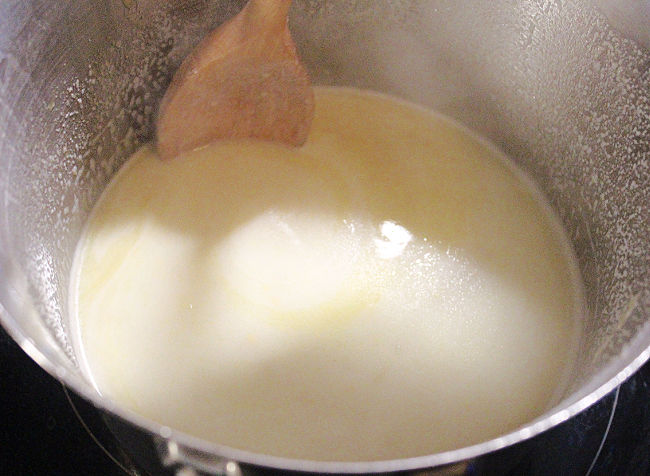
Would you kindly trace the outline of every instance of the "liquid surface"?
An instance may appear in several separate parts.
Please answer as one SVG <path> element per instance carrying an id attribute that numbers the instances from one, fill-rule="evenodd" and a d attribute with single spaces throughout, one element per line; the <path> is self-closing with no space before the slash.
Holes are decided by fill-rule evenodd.
<path id="1" fill-rule="evenodd" d="M 384 96 L 345 89 L 316 88 L 316 114 L 309 140 L 301 150 L 257 142 L 220 143 L 163 163 L 148 146 L 136 153 L 109 186 L 94 212 L 77 252 L 72 292 L 87 369 L 104 395 L 142 415 L 179 430 L 232 447 L 278 456 L 327 461 L 366 461 L 416 456 L 462 447 L 504 434 L 544 413 L 561 385 L 571 358 L 581 298 L 571 253 L 555 220 L 530 184 L 491 147 L 442 117 Z"/>

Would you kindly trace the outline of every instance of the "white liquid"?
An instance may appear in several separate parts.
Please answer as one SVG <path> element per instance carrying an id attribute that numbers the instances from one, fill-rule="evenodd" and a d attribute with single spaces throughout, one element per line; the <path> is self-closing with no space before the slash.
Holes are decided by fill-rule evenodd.
<path id="1" fill-rule="evenodd" d="M 503 434 L 539 416 L 549 405 L 571 361 L 581 298 L 574 264 L 559 227 L 537 194 L 496 151 L 444 118 L 386 97 L 352 90 L 316 88 L 317 111 L 309 141 L 298 151 L 269 143 L 225 143 L 204 148 L 170 162 L 160 162 L 150 148 L 140 150 L 113 181 L 96 208 L 77 252 L 73 292 L 82 345 L 89 369 L 102 393 L 140 414 L 187 433 L 233 447 L 272 455 L 317 460 L 360 461 L 416 456 L 462 447 Z"/>

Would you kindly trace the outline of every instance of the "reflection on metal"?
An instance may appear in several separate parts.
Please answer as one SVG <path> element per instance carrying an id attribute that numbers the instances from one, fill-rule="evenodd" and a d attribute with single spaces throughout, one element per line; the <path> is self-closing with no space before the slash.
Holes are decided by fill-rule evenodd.
<path id="1" fill-rule="evenodd" d="M 174 469 L 176 476 L 197 476 L 201 473 L 220 476 L 242 476 L 242 472 L 239 466 L 236 462 L 218 457 L 212 454 L 184 447 L 171 439 L 158 439 L 157 443 L 157 447 L 161 461 L 163 465 Z"/>

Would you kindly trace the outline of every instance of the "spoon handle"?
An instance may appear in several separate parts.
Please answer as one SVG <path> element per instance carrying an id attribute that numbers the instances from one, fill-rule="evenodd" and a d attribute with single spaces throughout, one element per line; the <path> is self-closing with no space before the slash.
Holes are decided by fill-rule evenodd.
<path id="1" fill-rule="evenodd" d="M 245 15 L 245 19 L 246 23 L 252 26 L 257 25 L 269 30 L 274 29 L 282 29 L 286 27 L 288 14 L 292 0 L 249 0 L 243 11 Z"/>

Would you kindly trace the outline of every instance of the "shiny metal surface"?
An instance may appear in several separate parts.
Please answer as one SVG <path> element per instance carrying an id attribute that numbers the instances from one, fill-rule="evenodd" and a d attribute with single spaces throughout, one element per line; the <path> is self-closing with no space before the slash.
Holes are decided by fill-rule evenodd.
<path id="1" fill-rule="evenodd" d="M 0 283 L 1 321 L 14 338 L 41 366 L 102 408 L 184 448 L 238 461 L 310 471 L 364 472 L 424 468 L 461 461 L 521 441 L 571 417 L 604 395 L 638 368 L 650 355 L 650 239 L 650 47 L 637 19 L 650 11 L 648 2 L 632 1 L 634 14 L 620 13 L 622 3 L 570 1 L 392 1 L 295 0 L 289 20 L 299 51 L 315 83 L 355 86 L 393 94 L 449 114 L 493 141 L 532 175 L 550 200 L 570 235 L 582 271 L 589 310 L 571 384 L 559 404 L 539 419 L 508 435 L 469 448 L 417 458 L 373 463 L 324 463 L 267 457 L 209 444 L 149 422 L 98 397 L 77 367 L 73 342 L 67 321 L 69 274 L 73 250 L 90 209 L 111 176 L 138 145 L 150 139 L 157 105 L 174 69 L 206 32 L 238 11 L 245 2 L 125 0 L 63 2 L 10 0 L 0 4 Z"/>

